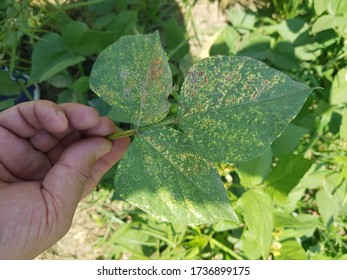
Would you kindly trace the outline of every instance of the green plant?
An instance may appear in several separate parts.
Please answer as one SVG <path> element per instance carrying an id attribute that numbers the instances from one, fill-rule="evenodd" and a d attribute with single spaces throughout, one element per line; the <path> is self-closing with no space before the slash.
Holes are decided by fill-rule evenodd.
<path id="1" fill-rule="evenodd" d="M 182 77 L 181 60 L 189 51 L 185 31 L 182 27 L 179 11 L 176 3 L 168 0 L 164 1 L 133 1 L 89 0 L 73 1 L 69 0 L 59 1 L 39 0 L 35 1 L 27 0 L 20 1 L 12 0 L 7 0 L 0 3 L 0 42 L 0 95 L 7 97 L 0 99 L 0 110 L 4 109 L 15 104 L 20 94 L 34 82 L 40 85 L 42 99 L 49 99 L 59 103 L 66 102 L 77 102 L 85 104 L 92 104 L 94 95 L 90 91 L 88 82 L 90 69 L 95 56 L 109 45 L 119 39 L 121 36 L 146 32 L 150 32 L 160 26 L 164 33 L 163 40 L 170 57 L 170 65 L 174 74 L 174 79 L 181 83 Z M 25 74 L 31 78 L 25 85 L 14 81 L 12 77 Z"/>
<path id="2" fill-rule="evenodd" d="M 211 223 L 221 220 L 237 220 L 217 171 L 211 162 L 224 162 L 228 163 L 243 162 L 262 154 L 284 130 L 288 124 L 297 114 L 312 90 L 305 85 L 295 82 L 285 75 L 251 58 L 218 56 L 202 60 L 191 68 L 184 81 L 178 101 L 178 112 L 167 117 L 170 107 L 170 103 L 167 98 L 172 92 L 172 81 L 170 69 L 164 52 L 161 46 L 158 32 L 147 35 L 125 36 L 102 52 L 93 67 L 90 79 L 90 86 L 101 98 L 124 114 L 135 128 L 110 136 L 109 139 L 134 135 L 134 140 L 119 165 L 114 180 L 117 195 L 125 199 L 149 213 L 163 219 L 178 223 L 191 224 Z"/>
<path id="3" fill-rule="evenodd" d="M 230 3 L 224 10 L 228 24 L 222 30 L 216 29 L 210 55 L 250 56 L 312 87 L 320 87 L 311 94 L 300 112 L 289 124 L 281 135 L 261 154 L 249 160 L 230 164 L 212 164 L 213 170 L 216 165 L 228 198 L 241 223 L 224 221 L 196 226 L 188 226 L 159 221 L 124 201 L 109 201 L 113 187 L 115 167 L 100 184 L 99 189 L 89 199 L 98 206 L 93 215 L 105 232 L 99 231 L 99 244 L 102 248 L 99 258 L 177 259 L 347 259 L 347 145 L 347 82 L 345 78 L 347 73 L 346 22 L 346 5 L 344 0 L 278 1 L 246 0 L 235 6 L 235 1 L 218 1 Z M 51 1 L 47 0 L 5 0 L 0 2 L 0 64 L 0 95 L 11 98 L 0 101 L 0 110 L 13 105 L 16 98 L 27 85 L 13 82 L 10 73 L 32 75 L 32 82 L 39 83 L 42 98 L 62 102 L 79 102 L 93 106 L 103 115 L 107 115 L 130 134 L 134 134 L 134 144 L 144 143 L 144 135 L 150 132 L 154 139 L 158 131 L 135 126 L 127 115 L 117 107 L 113 108 L 92 93 L 89 87 L 89 76 L 92 64 L 101 51 L 124 35 L 145 34 L 158 29 L 172 75 L 173 86 L 168 99 L 170 107 L 166 119 L 157 121 L 181 133 L 176 133 L 186 138 L 187 131 L 182 126 L 177 112 L 183 97 L 179 90 L 194 59 L 190 54 L 188 40 L 198 37 L 197 43 L 202 47 L 209 47 L 205 40 L 205 30 L 196 24 L 203 13 L 194 12 L 196 1 L 108 0 Z M 144 177 L 135 170 L 128 170 L 124 175 L 131 179 Z M 195 144 L 188 139 L 190 150 Z M 182 10 L 178 9 L 177 2 L 181 2 Z M 140 157 L 136 152 L 134 161 Z"/>

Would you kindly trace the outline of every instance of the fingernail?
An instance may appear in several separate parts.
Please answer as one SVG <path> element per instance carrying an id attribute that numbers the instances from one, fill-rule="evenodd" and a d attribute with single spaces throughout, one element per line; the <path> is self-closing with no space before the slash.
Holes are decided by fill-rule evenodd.
<path id="1" fill-rule="evenodd" d="M 60 119 L 62 119 L 66 124 L 68 121 L 64 111 L 62 110 L 58 110 L 57 115 Z"/>
<path id="2" fill-rule="evenodd" d="M 96 157 L 97 161 L 99 159 L 111 151 L 112 147 L 112 143 L 109 141 L 106 142 L 98 148 L 98 149 L 96 153 Z"/>

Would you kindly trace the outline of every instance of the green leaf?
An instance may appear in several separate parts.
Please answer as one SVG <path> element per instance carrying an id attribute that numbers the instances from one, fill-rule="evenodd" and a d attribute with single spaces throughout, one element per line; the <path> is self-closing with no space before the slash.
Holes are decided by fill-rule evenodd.
<path id="1" fill-rule="evenodd" d="M 0 95 L 5 96 L 10 96 L 19 95 L 21 92 L 21 88 L 18 83 L 17 83 L 10 77 L 9 72 L 2 70 L 0 70 Z"/>
<path id="2" fill-rule="evenodd" d="M 310 190 L 320 188 L 324 183 L 331 172 L 331 170 L 328 170 L 325 165 L 319 165 L 313 164 L 310 168 L 302 177 L 299 182 L 290 192 L 287 198 L 286 205 L 286 209 L 289 211 L 294 211 L 297 207 L 297 203 L 303 196 L 306 189 Z"/>
<path id="3" fill-rule="evenodd" d="M 65 26 L 63 30 L 63 38 L 65 43 L 67 47 L 70 51 L 82 56 L 88 56 L 101 51 L 109 45 L 114 41 L 114 34 L 105 32 L 98 31 L 94 31 L 90 30 L 88 26 L 84 22 L 76 21 L 72 21 Z"/>
<path id="4" fill-rule="evenodd" d="M 276 260 L 307 260 L 307 256 L 305 251 L 299 243 L 295 240 L 287 240 L 281 243 L 281 248 L 278 256 L 275 257 Z"/>
<path id="5" fill-rule="evenodd" d="M 66 88 L 70 86 L 73 82 L 73 79 L 70 74 L 67 70 L 66 70 L 58 73 L 50 78 L 46 80 L 46 82 L 54 87 L 59 88 Z"/>
<path id="6" fill-rule="evenodd" d="M 126 113 L 128 117 L 136 128 L 156 123 L 165 118 L 169 110 L 170 105 L 166 98 L 172 92 L 172 81 L 171 72 L 164 52 L 160 43 L 159 32 L 147 35 L 124 36 L 101 53 L 94 65 L 92 71 L 90 78 L 90 88 L 110 105 L 117 108 Z"/>
<path id="7" fill-rule="evenodd" d="M 281 228 L 288 230 L 292 230 L 290 235 L 288 234 L 282 237 L 283 239 L 292 238 L 302 238 L 304 237 L 309 238 L 313 236 L 314 232 L 319 224 L 319 217 L 307 214 L 299 214 L 294 216 L 288 213 L 276 211 L 274 214 L 274 225 L 276 229 Z"/>
<path id="8" fill-rule="evenodd" d="M 237 165 L 237 172 L 241 180 L 241 184 L 246 187 L 250 187 L 260 185 L 266 177 L 271 167 L 272 163 L 272 153 L 270 148 L 261 155 L 248 161 L 243 162 Z"/>
<path id="9" fill-rule="evenodd" d="M 89 89 L 89 77 L 87 76 L 83 76 L 78 79 L 72 84 L 68 87 L 70 88 L 77 93 L 80 94 L 87 92 Z"/>
<path id="10" fill-rule="evenodd" d="M 111 108 L 111 110 L 107 113 L 107 117 L 114 121 L 114 122 L 125 123 L 131 123 L 131 121 L 125 112 L 123 112 L 118 108 Z"/>
<path id="11" fill-rule="evenodd" d="M 295 51 L 294 47 L 291 43 L 284 41 L 279 41 L 274 48 L 270 53 L 268 58 L 273 64 L 274 65 L 280 68 L 280 69 L 291 70 L 298 67 L 300 65 L 299 64 L 295 55 Z"/>
<path id="12" fill-rule="evenodd" d="M 272 241 L 273 219 L 273 208 L 271 198 L 267 194 L 260 190 L 256 189 L 253 189 L 244 193 L 239 200 L 237 205 L 242 209 L 242 214 L 247 227 L 247 233 L 242 237 L 243 243 L 243 249 L 246 255 L 251 259 L 255 259 L 261 256 L 265 259 L 267 259 Z"/>
<path id="13" fill-rule="evenodd" d="M 253 233 L 249 231 L 246 231 L 243 235 L 241 239 L 242 241 L 242 248 L 244 252 L 248 259 L 253 260 L 259 259 L 262 255 L 262 248 L 259 243 L 257 236 Z M 268 250 L 266 250 L 267 255 L 264 255 L 263 258 L 266 259 L 268 254 Z"/>
<path id="14" fill-rule="evenodd" d="M 297 59 L 295 55 L 295 50 L 293 44 L 289 42 L 285 41 L 278 41 L 273 48 L 273 38 L 259 34 L 255 33 L 247 38 L 246 43 L 236 55 L 243 56 L 248 56 L 261 61 L 267 61 L 281 69 L 291 70 L 299 66 Z"/>
<path id="15" fill-rule="evenodd" d="M 347 25 L 347 18 L 343 16 L 338 16 L 326 15 L 322 15 L 312 26 L 312 31 L 313 33 L 317 33 L 331 28 L 335 28 Z"/>
<path id="16" fill-rule="evenodd" d="M 342 15 L 347 12 L 347 2 L 344 0 L 314 0 L 314 6 L 316 14 L 319 15 L 325 12 L 325 11 L 329 12 L 330 15 Z"/>
<path id="17" fill-rule="evenodd" d="M 247 56 L 251 57 L 255 59 L 264 61 L 267 60 L 270 54 L 271 50 L 271 37 L 265 36 L 261 34 L 256 33 L 252 33 L 250 36 L 245 38 L 245 42 L 241 49 L 237 54 L 237 55 L 242 56 Z"/>
<path id="18" fill-rule="evenodd" d="M 345 67 L 338 72 L 334 78 L 331 88 L 330 99 L 330 104 L 335 105 L 339 105 L 343 103 L 347 103 L 347 67 Z"/>
<path id="19" fill-rule="evenodd" d="M 178 114 L 181 127 L 193 144 L 196 151 L 211 161 L 233 163 L 245 161 L 262 154 L 285 129 L 289 123 L 298 113 L 311 91 L 309 87 L 294 81 L 284 74 L 268 67 L 264 64 L 251 58 L 234 56 L 236 57 L 217 56 L 205 59 L 193 66 L 188 73 L 181 90 L 180 103 Z"/>
<path id="20" fill-rule="evenodd" d="M 112 21 L 115 16 L 116 15 L 111 14 L 107 14 L 98 17 L 94 20 L 91 27 L 93 28 L 91 29 L 101 30 L 103 29 Z M 129 35 L 128 33 L 127 35 Z"/>
<path id="21" fill-rule="evenodd" d="M 132 257 L 139 259 L 148 259 L 144 254 L 144 247 L 150 246 L 155 246 L 153 242 L 150 242 L 148 234 L 143 231 L 135 229 L 138 227 L 138 223 L 134 222 L 132 223 L 125 223 L 120 226 L 109 239 L 108 242 L 113 245 L 119 246 L 122 248 L 119 250 L 123 251 L 125 250 L 131 253 Z"/>
<path id="22" fill-rule="evenodd" d="M 320 15 L 326 11 L 326 4 L 327 0 L 315 0 L 313 1 L 314 5 L 314 9 L 316 14 L 319 15 Z"/>
<path id="23" fill-rule="evenodd" d="M 4 110 L 10 107 L 14 106 L 15 102 L 15 98 L 9 98 L 11 99 L 7 99 L 3 101 L 0 101 L 0 111 Z"/>
<path id="24" fill-rule="evenodd" d="M 266 192 L 272 195 L 273 199 L 279 202 L 285 202 L 290 192 L 299 182 L 303 176 L 309 169 L 312 164 L 309 160 L 307 160 L 300 156 L 290 155 L 285 155 L 280 157 L 276 167 L 273 168 L 264 182 Z"/>
<path id="25" fill-rule="evenodd" d="M 290 123 L 282 135 L 273 142 L 271 147 L 274 154 L 275 155 L 277 156 L 291 153 L 297 146 L 302 138 L 308 131 L 308 129 Z"/>
<path id="26" fill-rule="evenodd" d="M 241 9 L 235 8 L 229 10 L 226 15 L 228 20 L 229 20 L 234 27 L 238 29 L 239 32 L 245 33 L 249 32 L 254 29 L 255 24 L 257 20 L 255 13 L 248 9 Z"/>
<path id="27" fill-rule="evenodd" d="M 137 11 L 125 11 L 113 16 L 109 23 L 105 26 L 106 30 L 111 32 L 115 35 L 115 40 L 117 40 L 121 37 L 127 35 L 133 35 L 136 33 L 137 27 L 138 15 Z"/>
<path id="28" fill-rule="evenodd" d="M 337 15 L 345 15 L 347 12 L 347 2 L 344 0 L 327 0 L 327 9 L 330 14 Z"/>
<path id="29" fill-rule="evenodd" d="M 295 48 L 295 54 L 298 59 L 302 61 L 316 61 L 318 58 L 322 53 L 322 50 L 326 47 L 320 43 L 314 40 L 317 40 L 313 38 L 312 37 L 311 41 L 304 45 L 299 46 Z"/>
<path id="30" fill-rule="evenodd" d="M 226 26 L 221 32 L 214 42 L 210 50 L 210 55 L 218 55 L 216 54 L 225 55 L 229 55 L 230 53 L 235 54 L 238 48 L 238 45 L 240 40 L 240 36 L 238 32 L 232 27 L 230 26 Z"/>
<path id="31" fill-rule="evenodd" d="M 32 56 L 32 67 L 30 77 L 31 81 L 40 82 L 44 81 L 70 66 L 77 64 L 85 60 L 86 59 L 82 56 L 77 55 L 69 51 L 63 39 L 59 34 L 53 33 L 49 33 L 41 38 L 39 42 L 34 45 Z"/>
<path id="32" fill-rule="evenodd" d="M 225 231 L 234 230 L 240 227 L 239 226 L 239 225 L 234 222 L 227 220 L 223 220 L 225 221 L 220 221 L 216 223 L 213 224 L 213 230 L 216 232 L 221 232 Z"/>
<path id="33" fill-rule="evenodd" d="M 189 53 L 189 45 L 187 40 L 186 37 L 185 31 L 181 24 L 176 20 L 176 19 L 172 18 L 171 19 L 164 22 L 163 23 L 164 33 L 163 31 L 166 48 L 168 53 L 174 53 L 179 59 L 183 59 L 184 56 L 188 53 Z"/>
<path id="34" fill-rule="evenodd" d="M 342 119 L 340 127 L 340 139 L 343 141 L 347 141 L 347 108 L 344 108 L 343 112 L 342 110 Z"/>
<path id="35" fill-rule="evenodd" d="M 323 220 L 324 224 L 328 227 L 330 226 L 339 213 L 339 207 L 338 203 L 334 200 L 333 196 L 324 188 L 323 188 L 316 193 L 316 200 L 319 212 Z"/>
<path id="36" fill-rule="evenodd" d="M 293 43 L 298 39 L 298 37 L 308 30 L 308 25 L 303 19 L 299 18 L 294 18 L 292 19 L 288 19 L 283 21 L 277 26 L 277 30 L 283 39 L 284 40 Z"/>
<path id="37" fill-rule="evenodd" d="M 343 172 L 335 172 L 330 170 L 329 174 L 325 177 L 323 183 L 322 181 L 322 186 L 329 192 L 332 194 L 336 192 L 336 191 L 341 185 L 343 183 L 344 177 L 342 173 Z M 338 157 L 340 156 L 336 156 L 335 159 L 336 163 L 338 161 Z M 345 161 L 343 157 L 339 158 L 344 161 L 342 162 L 345 163 Z"/>
<path id="38" fill-rule="evenodd" d="M 213 166 L 203 158 L 191 151 L 191 146 L 181 133 L 171 128 L 164 127 L 149 129 L 135 137 L 133 142 L 119 164 L 115 179 L 116 192 L 121 197 L 156 217 L 176 223 L 185 224 L 197 224 L 210 223 L 222 220 L 228 220 L 237 221 L 237 217 L 232 209 L 219 174 Z"/>

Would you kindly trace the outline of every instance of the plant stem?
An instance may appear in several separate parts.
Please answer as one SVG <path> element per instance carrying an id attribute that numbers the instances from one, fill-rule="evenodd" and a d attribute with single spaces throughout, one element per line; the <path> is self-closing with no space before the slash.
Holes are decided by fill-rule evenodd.
<path id="1" fill-rule="evenodd" d="M 159 127 L 171 124 L 177 123 L 177 117 L 170 117 L 158 123 L 142 127 L 135 129 L 128 130 L 115 133 L 112 134 L 107 136 L 107 139 L 112 141 L 120 138 L 132 136 L 146 130 L 150 128 Z"/>
<path id="2" fill-rule="evenodd" d="M 134 135 L 135 135 L 135 131 L 133 128 L 132 130 L 128 130 L 115 133 L 112 134 L 107 136 L 107 139 L 112 141 L 113 140 L 120 139 L 118 138 L 128 137 Z"/>
<path id="3" fill-rule="evenodd" d="M 175 48 L 168 54 L 167 55 L 168 59 L 169 59 L 180 50 L 185 46 L 188 44 L 189 38 L 187 38 L 184 40 Z"/>
<path id="4" fill-rule="evenodd" d="M 64 5 L 63 6 L 63 10 L 67 11 L 67 10 L 80 8 L 90 5 L 98 4 L 102 2 L 104 0 L 91 0 L 93 1 L 79 3 L 75 3 Z"/>
<path id="5" fill-rule="evenodd" d="M 220 249 L 229 254 L 237 260 L 242 260 L 244 259 L 235 252 L 233 250 L 226 246 L 222 243 L 213 238 L 209 241 L 212 243 Z"/>

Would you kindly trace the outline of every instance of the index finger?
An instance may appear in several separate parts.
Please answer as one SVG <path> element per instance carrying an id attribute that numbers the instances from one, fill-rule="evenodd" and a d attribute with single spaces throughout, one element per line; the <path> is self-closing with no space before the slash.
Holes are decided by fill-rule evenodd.
<path id="1" fill-rule="evenodd" d="M 53 102 L 45 100 L 41 100 L 37 101 L 29 101 L 12 107 L 0 113 L 0 125 L 15 134 L 23 138 L 30 138 L 39 130 L 46 130 L 51 133 L 61 133 L 67 130 L 68 126 L 68 120 L 63 109 Z"/>

